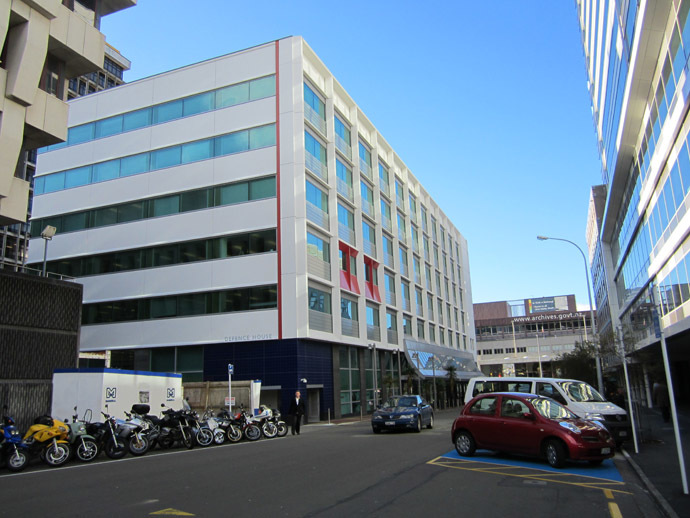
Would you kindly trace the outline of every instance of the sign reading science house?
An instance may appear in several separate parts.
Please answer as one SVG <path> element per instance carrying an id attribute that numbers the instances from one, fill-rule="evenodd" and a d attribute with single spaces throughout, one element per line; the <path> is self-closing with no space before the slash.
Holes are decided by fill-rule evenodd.
<path id="1" fill-rule="evenodd" d="M 559 296 L 557 297 L 546 297 L 534 299 L 527 299 L 528 313 L 532 314 L 535 313 L 559 311 L 568 311 L 568 301 L 566 296 Z"/>
<path id="2" fill-rule="evenodd" d="M 270 340 L 277 339 L 276 335 L 272 333 L 252 333 L 254 334 L 238 335 L 233 335 L 225 336 L 223 340 L 225 342 L 240 342 L 247 341 Z"/>

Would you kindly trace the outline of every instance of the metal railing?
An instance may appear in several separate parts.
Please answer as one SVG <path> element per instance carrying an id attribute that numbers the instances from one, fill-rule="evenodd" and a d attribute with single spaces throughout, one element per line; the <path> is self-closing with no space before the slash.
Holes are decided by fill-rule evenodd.
<path id="1" fill-rule="evenodd" d="M 345 318 L 342 318 L 341 322 L 342 324 L 342 334 L 349 336 L 355 337 L 359 337 L 359 325 L 358 321 L 353 320 Z"/>
<path id="2" fill-rule="evenodd" d="M 305 154 L 305 165 L 309 170 L 320 178 L 327 182 L 328 180 L 328 172 L 327 165 L 322 163 L 319 159 L 307 151 Z"/>
<path id="3" fill-rule="evenodd" d="M 335 145 L 338 150 L 345 156 L 350 160 L 352 159 L 352 149 L 350 145 L 346 143 L 344 139 L 339 135 L 335 134 Z"/>
<path id="4" fill-rule="evenodd" d="M 308 201 L 306 203 L 306 215 L 308 220 L 330 231 L 329 225 L 329 221 L 328 214 L 320 208 Z"/>
<path id="5" fill-rule="evenodd" d="M 326 332 L 332 332 L 332 315 L 318 311 L 309 309 L 309 328 L 315 330 Z"/>
<path id="6" fill-rule="evenodd" d="M 338 192 L 352 202 L 354 199 L 354 192 L 352 186 L 348 184 L 340 178 L 337 178 L 337 188 Z"/>
<path id="7" fill-rule="evenodd" d="M 368 323 L 367 328 L 367 339 L 370 340 L 380 341 L 380 337 L 381 335 L 379 326 L 369 325 Z"/>
<path id="8" fill-rule="evenodd" d="M 325 137 L 327 133 L 327 128 L 326 121 L 309 105 L 305 103 L 305 119 L 313 126 Z"/>

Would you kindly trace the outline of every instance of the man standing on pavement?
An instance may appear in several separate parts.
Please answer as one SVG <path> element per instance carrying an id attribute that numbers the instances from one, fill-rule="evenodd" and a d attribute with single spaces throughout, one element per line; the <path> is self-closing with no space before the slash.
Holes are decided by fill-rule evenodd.
<path id="1" fill-rule="evenodd" d="M 289 411 L 288 413 L 292 416 L 292 434 L 300 434 L 300 426 L 302 417 L 305 413 L 305 406 L 304 402 L 301 398 L 301 394 L 298 390 L 295 394 L 295 398 L 293 398 L 290 404 Z"/>

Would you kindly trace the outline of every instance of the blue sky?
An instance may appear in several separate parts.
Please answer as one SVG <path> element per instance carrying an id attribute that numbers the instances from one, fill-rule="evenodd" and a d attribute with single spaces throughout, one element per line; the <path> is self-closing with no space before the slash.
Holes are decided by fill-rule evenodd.
<path id="1" fill-rule="evenodd" d="M 103 18 L 101 28 L 110 43 L 133 63 L 126 82 L 291 35 L 302 35 L 468 241 L 473 303 L 575 294 L 579 305 L 588 306 L 584 264 L 580 253 L 569 243 L 536 240 L 538 234 L 573 240 L 587 253 L 585 235 L 590 187 L 602 182 L 575 3 L 561 0 L 428 1 L 355 0 L 345 3 L 294 0 L 250 2 L 202 0 L 192 3 L 180 0 L 140 0 L 136 7 Z"/>

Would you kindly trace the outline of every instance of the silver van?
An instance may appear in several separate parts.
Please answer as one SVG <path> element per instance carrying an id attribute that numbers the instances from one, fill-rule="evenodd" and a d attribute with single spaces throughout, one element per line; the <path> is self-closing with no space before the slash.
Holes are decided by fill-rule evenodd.
<path id="1" fill-rule="evenodd" d="M 602 420 L 612 434 L 618 446 L 631 437 L 631 425 L 626 411 L 614 404 L 605 400 L 594 387 L 584 382 L 570 379 L 530 377 L 477 377 L 469 380 L 465 395 L 465 404 L 477 395 L 490 392 L 516 392 L 529 393 L 549 397 L 559 402 L 581 418 Z"/>

